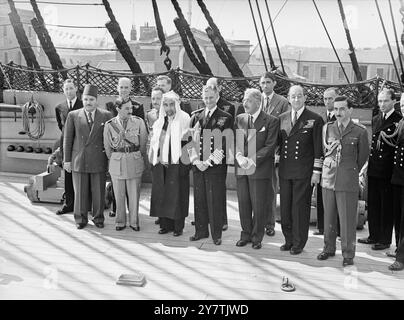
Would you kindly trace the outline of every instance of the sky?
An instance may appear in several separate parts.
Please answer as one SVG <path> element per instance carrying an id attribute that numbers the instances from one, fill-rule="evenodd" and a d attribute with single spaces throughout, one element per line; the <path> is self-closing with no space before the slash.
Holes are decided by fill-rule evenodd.
<path id="1" fill-rule="evenodd" d="M 274 27 L 280 46 L 290 45 L 316 47 L 330 47 L 330 43 L 322 26 L 312 0 L 267 0 L 274 23 Z M 248 0 L 204 0 L 206 5 L 223 36 L 228 39 L 250 40 L 252 48 L 257 44 L 257 40 Z M 377 47 L 387 44 L 384 36 L 374 0 L 343 0 L 343 2 L 355 48 L 372 47 Z M 103 6 L 77 6 L 38 4 L 47 23 L 67 25 L 86 26 L 104 26 L 109 19 Z M 139 32 L 139 26 L 144 24 L 155 25 L 151 0 L 110 0 L 111 7 L 127 40 L 132 24 L 136 25 Z M 337 0 L 315 0 L 336 48 L 347 48 L 348 46 L 338 7 Z M 177 15 L 170 0 L 157 0 L 165 34 L 173 34 L 176 30 L 173 20 Z M 395 42 L 388 0 L 378 0 L 389 38 L 391 43 Z M 203 30 L 209 25 L 196 1 L 192 0 L 192 11 L 191 26 Z M 400 0 L 391 0 L 399 41 L 403 30 L 402 17 L 400 13 Z M 94 37 L 101 37 L 108 33 L 105 29 L 62 29 Z M 258 0 L 266 29 L 270 26 L 265 4 L 265 0 Z M 190 0 L 179 0 L 183 12 L 186 18 Z M 88 3 L 101 3 L 101 0 L 69 0 L 69 2 Z M 267 34 L 271 47 L 275 45 L 270 28 Z M 257 20 L 256 0 L 250 0 Z M 29 4 L 16 3 L 17 8 L 31 8 Z M 53 0 L 53 2 L 63 2 L 60 0 Z M 4 6 L 0 6 L 0 10 L 4 10 Z M 261 27 L 258 25 L 261 34 Z"/>

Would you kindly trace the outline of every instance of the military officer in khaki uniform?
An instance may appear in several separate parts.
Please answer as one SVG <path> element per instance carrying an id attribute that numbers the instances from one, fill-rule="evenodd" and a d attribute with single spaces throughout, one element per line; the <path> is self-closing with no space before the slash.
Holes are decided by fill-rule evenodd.
<path id="1" fill-rule="evenodd" d="M 104 131 L 104 142 L 106 154 L 109 160 L 109 171 L 114 188 L 113 187 L 117 205 L 116 226 L 117 231 L 123 230 L 126 226 L 126 204 L 125 200 L 128 196 L 129 210 L 129 223 L 131 228 L 136 231 L 139 231 L 139 218 L 138 213 L 141 179 L 145 167 L 144 160 L 146 152 L 147 132 L 145 124 L 141 118 L 131 115 L 132 111 L 132 103 L 129 101 L 121 105 L 116 106 L 118 115 L 106 123 Z"/>
<path id="2" fill-rule="evenodd" d="M 346 96 L 336 96 L 334 104 L 335 115 L 338 121 L 328 122 L 323 129 L 323 135 L 324 157 L 322 173 L 323 202 L 324 206 L 324 247 L 323 252 L 318 255 L 318 260 L 325 260 L 335 255 L 336 248 L 337 226 L 337 217 L 339 215 L 341 231 L 341 246 L 343 258 L 343 266 L 353 265 L 353 259 L 355 255 L 355 251 L 357 216 L 357 209 L 359 193 L 359 173 L 368 158 L 369 152 L 369 144 L 367 131 L 363 125 L 354 123 L 351 119 L 352 107 L 351 103 Z"/>

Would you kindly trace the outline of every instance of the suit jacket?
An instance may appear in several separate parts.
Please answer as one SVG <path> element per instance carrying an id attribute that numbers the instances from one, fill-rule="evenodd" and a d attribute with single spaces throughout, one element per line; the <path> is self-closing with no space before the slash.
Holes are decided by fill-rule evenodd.
<path id="1" fill-rule="evenodd" d="M 324 123 L 322 117 L 304 107 L 305 108 L 293 127 L 291 123 L 291 111 L 284 113 L 279 117 L 280 121 L 280 129 L 278 137 L 278 143 L 280 147 L 279 176 L 284 179 L 298 179 L 309 178 L 316 171 L 321 173 L 322 165 L 322 157 L 323 153 L 322 146 L 322 128 Z"/>
<path id="2" fill-rule="evenodd" d="M 235 108 L 234 104 L 230 103 L 230 102 L 220 96 L 218 101 L 217 103 L 217 107 L 224 111 L 228 113 L 232 116 L 233 120 L 235 119 Z M 198 111 L 200 108 L 204 108 L 204 104 L 203 103 L 198 106 Z M 244 111 L 243 112 L 244 114 Z"/>
<path id="3" fill-rule="evenodd" d="M 99 173 L 107 171 L 107 157 L 104 148 L 103 137 L 104 125 L 111 117 L 110 112 L 99 108 L 96 109 L 94 117 L 94 122 L 91 131 L 87 120 L 84 108 L 69 113 L 66 122 L 64 133 L 64 139 L 63 143 L 64 147 L 64 162 L 71 162 L 72 171 L 87 173 Z"/>
<path id="4" fill-rule="evenodd" d="M 290 106 L 288 100 L 284 97 L 276 93 L 275 92 L 269 104 L 269 108 L 270 109 L 266 110 L 264 104 L 265 99 L 262 99 L 262 110 L 263 110 L 268 114 L 277 117 L 279 117 L 281 114 L 290 110 Z"/>
<path id="5" fill-rule="evenodd" d="M 369 153 L 369 146 L 367 130 L 363 125 L 350 121 L 345 129 L 341 134 L 338 128 L 338 121 L 326 123 L 323 129 L 323 144 L 325 157 L 323 162 L 322 179 L 321 184 L 323 188 L 339 191 L 352 192 L 359 192 L 359 172 L 367 160 Z M 326 148 L 326 144 L 330 146 L 333 141 L 340 141 L 332 148 Z"/>
<path id="6" fill-rule="evenodd" d="M 325 123 L 332 122 L 337 120 L 335 114 L 332 115 L 334 116 L 332 116 L 330 121 L 327 120 L 327 111 L 325 108 L 321 110 L 320 113 L 319 113 L 322 118 L 324 122 Z"/>
<path id="7" fill-rule="evenodd" d="M 132 115 L 135 116 L 142 118 L 144 121 L 145 117 L 143 105 L 144 104 L 141 104 L 135 100 L 131 98 L 128 99 L 132 102 Z M 116 105 L 116 101 L 114 102 L 110 102 L 106 103 L 106 109 L 111 112 L 112 116 L 115 117 L 117 116 Z"/>
<path id="8" fill-rule="evenodd" d="M 146 154 L 146 144 L 148 136 L 145 124 L 141 118 L 134 116 L 129 118 L 125 130 L 122 126 L 117 116 L 106 122 L 103 135 L 105 152 L 109 160 L 109 171 L 112 176 L 121 179 L 125 179 L 140 178 L 145 168 L 144 161 Z M 120 152 L 115 152 L 114 149 L 128 147 L 132 144 L 139 147 L 139 151 L 130 153 Z M 123 135 L 130 143 L 119 137 Z M 113 126 L 118 129 L 119 133 L 115 130 Z"/>
<path id="9" fill-rule="evenodd" d="M 235 168 L 237 177 L 247 175 L 252 179 L 270 179 L 272 176 L 272 172 L 274 164 L 274 156 L 277 143 L 277 139 L 279 132 L 279 119 L 266 113 L 261 111 L 254 123 L 254 128 L 248 128 L 248 119 L 249 115 L 245 113 L 237 116 L 235 121 L 236 153 L 241 152 L 243 156 L 246 156 L 253 159 L 256 165 L 247 170 L 240 167 L 237 162 Z M 241 129 L 243 131 L 243 135 L 237 133 L 237 129 Z M 255 131 L 248 132 L 248 129 L 255 129 Z M 255 142 L 255 146 L 251 146 L 253 142 Z"/>
<path id="10" fill-rule="evenodd" d="M 57 123 L 59 128 L 63 133 L 63 128 L 66 122 L 67 116 L 69 112 L 75 110 L 79 109 L 83 107 L 82 101 L 78 98 L 77 98 L 74 105 L 72 106 L 72 110 L 69 110 L 69 107 L 67 103 L 66 99 L 62 102 L 55 106 L 55 112 Z"/>
<path id="11" fill-rule="evenodd" d="M 222 110 L 228 113 L 232 116 L 233 120 L 235 119 L 235 106 L 231 103 L 225 99 L 220 96 L 218 102 L 217 101 L 217 106 Z"/>
<path id="12" fill-rule="evenodd" d="M 394 148 L 386 144 L 383 139 L 380 138 L 380 148 L 377 148 L 379 137 L 382 130 L 387 134 L 391 134 L 395 131 L 397 123 L 402 119 L 402 115 L 395 110 L 383 123 L 382 114 L 381 112 L 372 119 L 372 134 L 371 151 L 369 156 L 368 175 L 371 177 L 382 178 L 390 180 L 392 175 L 393 167 Z"/>
<path id="13" fill-rule="evenodd" d="M 214 151 L 214 142 L 213 135 L 210 136 L 210 142 L 204 142 L 204 129 L 213 130 L 217 129 L 222 132 L 227 129 L 233 130 L 233 119 L 230 114 L 229 114 L 218 107 L 210 117 L 209 121 L 205 125 L 205 108 L 194 111 L 194 112 L 191 118 L 190 123 L 192 128 L 198 126 L 201 130 L 197 138 L 197 141 L 193 141 L 192 147 L 194 151 L 194 153 L 199 155 L 199 160 L 206 161 Z M 226 156 L 220 164 L 215 164 L 204 171 L 205 173 L 216 174 L 227 174 L 227 169 Z M 226 155 L 227 151 L 225 134 L 222 138 L 222 149 Z M 195 166 L 193 166 L 193 170 L 200 170 Z"/>

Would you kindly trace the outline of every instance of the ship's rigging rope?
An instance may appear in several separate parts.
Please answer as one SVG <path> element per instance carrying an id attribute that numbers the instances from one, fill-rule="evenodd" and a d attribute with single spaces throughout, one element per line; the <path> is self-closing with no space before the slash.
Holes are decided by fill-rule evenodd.
<path id="1" fill-rule="evenodd" d="M 319 17 L 326 33 L 328 38 L 330 42 L 334 52 L 336 56 L 340 66 L 342 70 L 348 84 L 350 83 L 350 82 L 339 56 L 331 38 L 328 31 L 327 27 L 326 27 L 320 12 L 315 1 L 316 0 L 312 0 Z"/>
<path id="2" fill-rule="evenodd" d="M 44 134 L 45 130 L 45 126 L 44 107 L 41 105 L 31 97 L 31 100 L 24 104 L 22 108 L 22 116 L 23 130 L 27 133 L 29 138 L 33 140 L 39 140 Z M 32 123 L 37 124 L 32 128 L 31 128 L 29 116 L 31 115 Z M 36 117 L 36 119 L 34 123 L 34 113 Z"/>
<path id="3" fill-rule="evenodd" d="M 396 72 L 397 80 L 399 83 L 402 91 L 403 89 L 401 79 L 398 71 L 397 66 L 395 62 L 391 47 L 386 30 L 378 2 L 378 0 L 375 0 L 375 2 L 378 13 L 382 27 L 386 41 L 392 61 L 395 72 Z"/>

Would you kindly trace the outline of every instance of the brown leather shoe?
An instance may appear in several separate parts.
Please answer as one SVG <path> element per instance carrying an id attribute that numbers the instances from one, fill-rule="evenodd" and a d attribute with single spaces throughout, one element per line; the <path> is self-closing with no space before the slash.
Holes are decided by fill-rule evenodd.
<path id="1" fill-rule="evenodd" d="M 335 255 L 335 253 L 331 253 L 325 252 L 324 251 L 320 253 L 317 257 L 318 260 L 326 260 L 330 257 L 336 256 Z"/>
<path id="2" fill-rule="evenodd" d="M 238 247 L 242 247 L 247 245 L 250 241 L 245 240 L 241 240 L 241 239 L 237 241 L 236 246 Z"/>
<path id="3" fill-rule="evenodd" d="M 213 240 L 213 243 L 216 245 L 221 245 L 222 241 L 220 238 L 218 239 Z"/>
<path id="4" fill-rule="evenodd" d="M 344 258 L 343 261 L 343 267 L 351 265 L 354 265 L 353 258 Z"/>
<path id="5" fill-rule="evenodd" d="M 260 242 L 256 242 L 252 244 L 252 248 L 255 249 L 261 249 L 262 247 L 262 243 Z"/>

